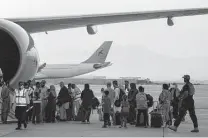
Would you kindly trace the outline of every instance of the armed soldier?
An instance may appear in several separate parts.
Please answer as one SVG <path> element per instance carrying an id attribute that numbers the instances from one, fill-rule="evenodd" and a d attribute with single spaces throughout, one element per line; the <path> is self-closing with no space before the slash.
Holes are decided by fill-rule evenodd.
<path id="1" fill-rule="evenodd" d="M 179 116 L 176 120 L 174 124 L 174 126 L 171 126 L 168 128 L 174 131 L 177 131 L 177 129 L 181 122 L 187 111 L 188 110 L 192 121 L 194 125 L 194 129 L 190 132 L 199 132 L 198 125 L 197 116 L 196 118 L 195 109 L 193 96 L 195 93 L 195 89 L 192 83 L 190 83 L 190 77 L 189 75 L 185 75 L 183 76 L 185 84 L 182 89 L 180 93 L 179 98 L 180 99 L 182 100 L 182 104 L 179 110 Z"/>

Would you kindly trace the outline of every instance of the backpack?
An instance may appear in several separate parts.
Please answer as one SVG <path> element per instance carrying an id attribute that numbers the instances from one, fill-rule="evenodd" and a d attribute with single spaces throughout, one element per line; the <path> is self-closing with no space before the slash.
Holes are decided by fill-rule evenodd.
<path id="1" fill-rule="evenodd" d="M 153 98 L 150 94 L 146 94 L 146 96 L 148 103 L 147 101 L 148 108 L 152 107 L 154 102 L 153 103 Z"/>
<path id="2" fill-rule="evenodd" d="M 129 113 L 129 108 L 127 100 L 125 103 L 123 100 L 122 105 L 123 106 L 121 112 L 125 113 Z"/>
<path id="3" fill-rule="evenodd" d="M 148 108 L 147 103 L 147 99 L 146 94 L 140 93 L 138 93 L 136 97 L 137 107 L 139 109 L 147 109 Z"/>
<path id="4" fill-rule="evenodd" d="M 195 89 L 193 85 L 194 84 L 189 83 L 188 85 L 189 87 L 189 91 L 188 95 L 194 95 L 195 93 Z"/>
<path id="5" fill-rule="evenodd" d="M 92 108 L 95 109 L 100 105 L 100 102 L 99 101 L 95 96 L 92 100 Z"/>
<path id="6" fill-rule="evenodd" d="M 125 93 L 122 88 L 121 90 L 120 88 L 119 99 L 116 100 L 114 104 L 116 107 L 120 107 L 121 105 L 121 103 L 123 95 L 125 95 Z"/>

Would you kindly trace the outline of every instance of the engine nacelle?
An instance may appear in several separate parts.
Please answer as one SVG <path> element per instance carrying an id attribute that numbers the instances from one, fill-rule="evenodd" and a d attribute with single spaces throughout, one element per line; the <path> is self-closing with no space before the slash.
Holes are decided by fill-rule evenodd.
<path id="1" fill-rule="evenodd" d="M 38 70 L 39 60 L 38 52 L 34 46 L 34 42 L 31 36 L 20 26 L 10 21 L 2 19 L 0 19 L 0 67 L 3 73 L 4 82 L 5 81 L 9 81 L 11 87 L 16 88 L 20 80 L 21 81 L 26 81 L 33 78 Z"/>
<path id="2" fill-rule="evenodd" d="M 168 17 L 167 19 L 167 23 L 169 26 L 173 26 L 174 24 L 172 17 Z"/>
<path id="3" fill-rule="evenodd" d="M 96 34 L 98 30 L 97 31 L 97 26 L 91 25 L 87 25 L 87 30 L 88 34 L 92 35 Z"/>

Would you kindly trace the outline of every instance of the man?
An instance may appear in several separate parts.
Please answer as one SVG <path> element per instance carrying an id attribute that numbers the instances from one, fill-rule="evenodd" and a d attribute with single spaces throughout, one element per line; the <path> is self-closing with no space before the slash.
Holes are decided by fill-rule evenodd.
<path id="1" fill-rule="evenodd" d="M 9 87 L 9 82 L 5 83 L 7 84 L 3 84 L 1 93 L 2 103 L 2 112 L 1 119 L 3 124 L 7 124 L 7 118 L 10 111 L 10 91 L 8 87 Z"/>
<path id="2" fill-rule="evenodd" d="M 28 95 L 30 103 L 30 106 L 32 106 L 32 93 L 33 91 L 31 87 L 30 89 L 30 81 L 26 82 L 24 84 L 24 89 L 26 90 L 26 94 Z M 28 111 L 26 117 L 26 121 L 28 121 L 26 122 L 31 121 L 32 117 L 32 109 Z"/>
<path id="3" fill-rule="evenodd" d="M 41 96 L 40 82 L 36 82 L 36 87 L 32 94 L 33 105 L 32 116 L 32 123 L 34 124 L 38 123 L 36 124 L 39 124 L 41 120 L 40 121 L 41 113 L 41 101 L 40 94 Z"/>
<path id="4" fill-rule="evenodd" d="M 41 119 L 43 123 L 46 119 L 46 115 L 45 111 L 47 103 L 47 99 L 48 95 L 47 93 L 48 87 L 45 86 L 46 82 L 47 81 L 43 80 L 41 82 L 41 115 L 42 113 Z"/>
<path id="5" fill-rule="evenodd" d="M 171 100 L 173 101 L 171 101 L 173 108 L 173 117 L 175 120 L 178 116 L 179 112 L 179 101 L 178 96 L 180 95 L 180 91 L 177 84 L 175 83 L 173 83 L 173 85 L 171 89 L 170 90 L 172 97 L 171 95 L 172 99 Z"/>
<path id="6" fill-rule="evenodd" d="M 113 106 L 114 108 L 115 91 L 111 88 L 111 82 L 108 82 L 107 85 L 107 89 L 105 90 L 109 92 L 109 96 L 111 103 L 111 110 L 110 115 L 112 119 L 113 124 L 115 124 L 114 113 Z"/>
<path id="7" fill-rule="evenodd" d="M 130 90 L 129 85 L 129 81 L 125 80 L 125 92 L 127 96 L 128 94 L 128 93 Z"/>
<path id="8" fill-rule="evenodd" d="M 77 116 L 81 103 L 80 104 L 81 100 L 80 98 L 81 96 L 81 90 L 74 84 L 72 84 L 72 88 L 73 100 L 73 112 L 74 116 Z"/>
<path id="9" fill-rule="evenodd" d="M 180 124 L 182 120 L 182 119 L 186 113 L 187 111 L 188 110 L 192 121 L 194 125 L 194 129 L 190 132 L 199 132 L 198 125 L 197 116 L 196 118 L 195 109 L 193 96 L 195 93 L 195 89 L 192 83 L 190 83 L 190 77 L 189 75 L 185 75 L 183 76 L 185 84 L 182 89 L 179 96 L 179 99 L 182 99 L 182 104 L 179 112 L 179 116 L 176 120 L 174 124 L 174 126 L 171 126 L 168 128 L 174 131 L 177 131 L 177 129 Z"/>
<path id="10" fill-rule="evenodd" d="M 69 107 L 66 111 L 67 115 L 67 120 L 69 121 L 73 120 L 73 116 L 72 114 L 73 110 L 72 112 L 73 103 L 72 96 L 73 98 L 72 93 L 72 86 L 71 85 L 73 84 L 69 83 L 68 86 L 69 100 Z"/>
<path id="11" fill-rule="evenodd" d="M 20 130 L 21 129 L 21 125 L 22 123 L 24 124 L 24 128 L 27 128 L 26 117 L 26 112 L 27 108 L 29 105 L 29 98 L 27 94 L 25 89 L 24 88 L 24 84 L 23 82 L 19 82 L 19 89 L 16 89 L 15 92 L 12 103 L 12 108 L 15 102 L 16 103 L 15 116 L 18 120 L 18 128 L 17 126 L 16 130 Z"/>
<path id="12" fill-rule="evenodd" d="M 119 117 L 120 119 L 121 107 L 122 106 L 115 106 L 115 101 L 118 100 L 119 100 L 120 90 L 118 86 L 118 82 L 115 80 L 114 82 L 113 80 L 113 85 L 115 93 L 114 104 L 113 108 L 114 107 L 113 111 L 114 110 L 115 115 L 114 119 L 115 117 L 115 125 L 120 125 L 120 122 L 121 124 Z"/>
<path id="13" fill-rule="evenodd" d="M 65 87 L 64 82 L 60 82 L 60 89 L 61 87 L 58 97 L 58 103 L 60 110 L 60 121 L 65 121 L 67 120 L 67 116 L 66 111 L 69 107 L 69 98 L 70 100 L 69 96 L 68 89 Z"/>
<path id="14" fill-rule="evenodd" d="M 130 124 L 134 125 L 136 120 L 136 110 L 135 112 L 136 105 L 136 96 L 138 92 L 137 87 L 136 89 L 136 84 L 135 83 L 131 83 L 130 86 L 131 89 L 130 90 L 128 94 L 128 99 L 130 107 L 129 112 L 129 120 Z"/>

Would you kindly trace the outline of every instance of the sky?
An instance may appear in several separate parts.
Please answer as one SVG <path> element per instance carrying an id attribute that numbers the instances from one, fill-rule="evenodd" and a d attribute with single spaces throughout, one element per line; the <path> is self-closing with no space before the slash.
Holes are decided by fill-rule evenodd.
<path id="1" fill-rule="evenodd" d="M 207 53 L 208 49 L 207 43 L 208 31 L 208 15 L 204 15 L 202 16 L 182 17 L 173 19 L 175 24 L 173 27 L 167 26 L 167 19 L 161 19 L 124 23 L 105 25 L 98 26 L 98 33 L 95 35 L 88 35 L 85 27 L 49 32 L 46 36 L 45 32 L 31 35 L 35 41 L 35 45 L 39 53 L 41 63 L 45 62 L 49 64 L 57 63 L 64 64 L 62 63 L 70 64 L 79 63 L 85 60 L 105 41 L 114 41 L 106 61 L 112 61 L 112 66 L 89 74 L 91 75 L 113 77 L 138 77 L 149 78 L 152 80 L 180 80 L 183 74 L 190 74 L 192 79 L 199 80 L 208 80 L 208 65 L 207 63 L 208 57 Z M 81 15 L 101 13 L 123 12 L 163 10 L 208 7 L 208 0 L 120 0 L 43 0 L 0 0 L 0 18 L 25 17 L 37 17 L 63 15 Z"/>

